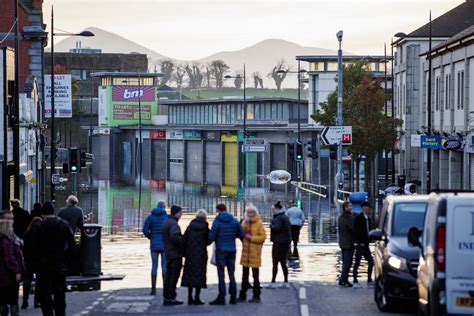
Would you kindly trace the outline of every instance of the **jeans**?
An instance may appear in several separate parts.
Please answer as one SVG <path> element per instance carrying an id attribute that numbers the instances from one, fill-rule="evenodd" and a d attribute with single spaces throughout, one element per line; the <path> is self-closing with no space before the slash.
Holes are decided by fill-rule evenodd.
<path id="1" fill-rule="evenodd" d="M 340 279 L 340 283 L 343 282 L 348 282 L 349 272 L 352 265 L 353 258 L 354 252 L 354 248 L 350 248 L 352 249 L 341 249 L 342 263 L 342 270 Z"/>
<path id="2" fill-rule="evenodd" d="M 159 262 L 158 261 L 159 258 L 158 258 L 161 254 L 161 264 L 162 274 L 165 275 L 166 271 L 166 259 L 164 251 L 159 251 L 151 250 L 152 267 L 151 274 L 152 276 L 156 276 L 157 274 Z"/>
<path id="3" fill-rule="evenodd" d="M 236 252 L 227 252 L 221 251 L 216 249 L 216 262 L 218 274 L 219 286 L 219 298 L 224 299 L 226 295 L 225 274 L 225 269 L 226 267 L 229 277 L 229 293 L 232 298 L 236 298 L 237 293 L 237 289 L 235 277 L 235 268 Z"/>
<path id="4" fill-rule="evenodd" d="M 166 259 L 166 271 L 163 289 L 163 295 L 165 300 L 175 300 L 177 296 L 176 289 L 178 280 L 181 272 L 182 264 L 182 258 L 176 259 Z"/>
<path id="5" fill-rule="evenodd" d="M 66 307 L 66 301 L 65 294 L 66 288 L 65 275 L 61 273 L 57 272 L 47 271 L 40 271 L 38 274 L 38 286 L 40 301 L 42 312 L 44 316 L 58 316 L 65 315 Z"/>
<path id="6" fill-rule="evenodd" d="M 246 299 L 246 291 L 250 288 L 249 277 L 250 268 L 248 267 L 243 267 L 242 283 L 241 287 L 240 298 Z M 253 297 L 259 299 L 260 299 L 261 289 L 260 290 L 259 273 L 259 268 L 252 268 L 253 282 L 254 280 L 253 287 Z"/>
<path id="7" fill-rule="evenodd" d="M 368 245 L 357 245 L 355 248 L 355 261 L 353 269 L 353 274 L 354 282 L 357 282 L 358 271 L 359 265 L 360 267 L 361 258 L 364 257 L 368 264 L 368 280 L 372 280 L 372 273 L 374 262 Z"/>
<path id="8" fill-rule="evenodd" d="M 272 248 L 272 283 L 276 283 L 276 278 L 278 271 L 278 264 L 280 264 L 281 265 L 284 277 L 284 282 L 288 282 L 288 269 L 287 264 L 288 250 L 290 247 L 290 243 L 275 243 L 274 241 Z"/>

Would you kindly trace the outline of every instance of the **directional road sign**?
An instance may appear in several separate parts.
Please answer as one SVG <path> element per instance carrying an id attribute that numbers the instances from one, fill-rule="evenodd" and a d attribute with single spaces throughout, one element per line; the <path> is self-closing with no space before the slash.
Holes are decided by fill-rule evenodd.
<path id="1" fill-rule="evenodd" d="M 325 145 L 336 144 L 348 145 L 352 145 L 352 126 L 328 126 L 323 129 L 321 136 L 322 140 Z"/>
<path id="2" fill-rule="evenodd" d="M 243 151 L 246 152 L 266 152 L 267 150 L 267 146 L 265 145 L 244 145 L 243 147 Z"/>

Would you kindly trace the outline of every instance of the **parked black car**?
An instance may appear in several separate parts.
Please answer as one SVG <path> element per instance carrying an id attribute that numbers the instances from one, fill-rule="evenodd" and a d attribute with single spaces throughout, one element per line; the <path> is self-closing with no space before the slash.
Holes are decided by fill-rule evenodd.
<path id="1" fill-rule="evenodd" d="M 391 311 L 396 305 L 405 306 L 416 305 L 418 297 L 416 282 L 418 264 L 420 252 L 418 248 L 409 246 L 406 235 L 411 227 L 423 227 L 424 219 L 428 198 L 426 195 L 406 195 L 404 196 L 390 196 L 385 199 L 379 222 L 379 228 L 370 232 L 368 237 L 376 241 L 375 246 L 374 267 L 375 277 L 374 298 L 379 310 L 384 312 Z"/>

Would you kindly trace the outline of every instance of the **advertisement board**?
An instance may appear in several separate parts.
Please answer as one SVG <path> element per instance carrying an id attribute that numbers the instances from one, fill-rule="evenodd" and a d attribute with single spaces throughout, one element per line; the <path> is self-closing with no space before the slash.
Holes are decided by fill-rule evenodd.
<path id="1" fill-rule="evenodd" d="M 55 118 L 72 118 L 72 98 L 71 79 L 71 75 L 63 74 L 59 74 L 54 76 L 55 89 Z M 51 116 L 51 75 L 45 75 L 44 79 L 45 85 L 45 117 L 50 118 Z"/>
<path id="2" fill-rule="evenodd" d="M 155 102 L 155 87 L 151 86 L 141 86 L 143 87 L 135 86 L 112 86 L 112 102 Z"/>
<path id="3" fill-rule="evenodd" d="M 140 120 L 140 113 L 141 115 L 141 120 L 151 120 L 151 105 L 142 105 L 139 109 L 138 105 L 124 104 L 113 104 L 112 113 L 113 120 Z M 141 113 L 139 112 L 141 107 Z"/>
<path id="4" fill-rule="evenodd" d="M 433 149 L 437 149 L 441 148 L 441 137 L 438 135 L 421 135 L 420 143 L 420 147 L 422 148 Z"/>

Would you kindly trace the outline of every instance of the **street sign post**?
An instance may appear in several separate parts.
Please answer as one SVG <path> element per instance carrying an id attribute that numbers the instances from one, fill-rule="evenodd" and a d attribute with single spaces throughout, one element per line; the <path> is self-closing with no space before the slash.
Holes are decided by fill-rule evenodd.
<path id="1" fill-rule="evenodd" d="M 321 136 L 322 141 L 326 145 L 337 144 L 341 143 L 343 145 L 352 145 L 352 126 L 328 126 L 323 129 Z"/>
<path id="2" fill-rule="evenodd" d="M 59 180 L 61 179 L 59 174 L 53 174 L 52 177 L 52 183 L 54 184 L 58 184 L 62 181 Z"/>

